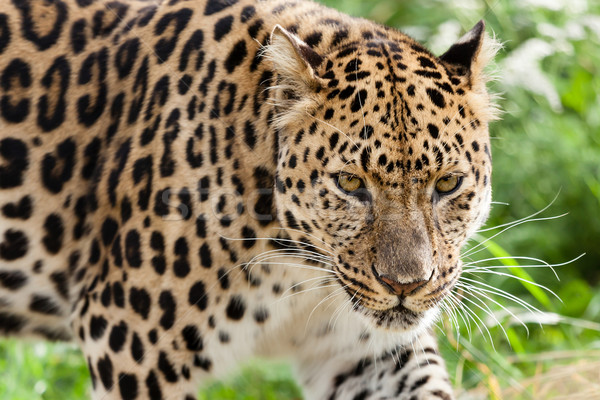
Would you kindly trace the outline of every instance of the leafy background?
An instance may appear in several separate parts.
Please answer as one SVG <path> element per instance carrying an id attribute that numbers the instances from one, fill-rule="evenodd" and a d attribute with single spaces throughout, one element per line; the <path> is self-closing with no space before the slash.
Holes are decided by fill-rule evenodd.
<path id="1" fill-rule="evenodd" d="M 547 218 L 514 226 L 474 250 L 466 262 L 494 257 L 503 258 L 473 265 L 498 267 L 471 271 L 471 276 L 491 286 L 464 287 L 456 295 L 465 297 L 462 317 L 452 313 L 439 326 L 441 346 L 460 399 L 600 399 L 600 110 L 600 2 L 593 0 L 457 0 L 401 1 L 323 0 L 326 4 L 342 11 L 400 28 L 423 42 L 438 55 L 481 18 L 505 45 L 496 62 L 496 78 L 490 89 L 501 95 L 498 103 L 504 111 L 502 120 L 491 126 L 494 161 L 493 182 L 495 201 L 488 227 L 519 220 L 542 210 L 534 219 Z M 29 343 L 6 340 L 0 342 L 0 399 L 82 399 L 89 391 L 89 377 L 80 353 L 71 346 L 63 344 Z M 301 392 L 292 380 L 290 368 L 285 364 L 254 361 L 224 382 L 209 383 L 199 393 L 199 399 L 285 400 L 301 398 Z M 514 267 L 518 263 L 529 265 L 533 263 L 517 256 L 537 257 L 551 264 L 560 264 L 574 259 L 583 253 L 584 257 L 556 268 L 560 282 L 549 268 Z M 516 301 L 485 291 L 500 288 L 542 311 L 532 314 Z M 539 287 L 526 283 L 521 279 L 529 279 L 554 291 L 561 300 Z M 484 231 L 477 239 L 480 243 L 503 229 Z M 548 218 L 569 213 L 557 219 Z"/>

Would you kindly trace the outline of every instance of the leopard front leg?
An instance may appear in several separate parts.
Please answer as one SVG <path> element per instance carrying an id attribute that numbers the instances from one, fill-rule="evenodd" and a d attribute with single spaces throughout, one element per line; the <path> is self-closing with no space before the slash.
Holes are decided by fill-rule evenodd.
<path id="1" fill-rule="evenodd" d="M 429 336 L 418 340 L 414 346 L 398 346 L 379 355 L 356 359 L 345 353 L 335 357 L 306 361 L 298 365 L 298 371 L 305 389 L 305 398 L 324 400 L 383 400 L 427 400 L 436 399 L 449 400 L 454 399 L 452 388 L 444 362 L 439 354 L 433 337 Z"/>
<path id="2" fill-rule="evenodd" d="M 165 331 L 154 321 L 150 314 L 146 320 L 139 318 L 137 314 L 124 314 L 117 308 L 107 312 L 91 299 L 85 306 L 88 313 L 75 321 L 76 330 L 80 332 L 79 337 L 80 345 L 86 359 L 92 382 L 92 398 L 105 400 L 154 399 L 190 400 L 196 398 L 198 380 L 209 373 L 212 366 L 211 358 L 202 349 L 203 344 L 201 334 L 195 325 L 186 325 L 173 321 L 173 330 Z M 119 294 L 120 289 L 116 289 L 117 297 L 115 301 L 120 304 Z M 114 288 L 120 288 L 117 283 Z"/>

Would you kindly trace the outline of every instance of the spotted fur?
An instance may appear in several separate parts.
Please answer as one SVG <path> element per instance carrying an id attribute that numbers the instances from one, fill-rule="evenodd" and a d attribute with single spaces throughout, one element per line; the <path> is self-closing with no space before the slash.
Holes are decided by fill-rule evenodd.
<path id="1" fill-rule="evenodd" d="M 459 249 L 487 217 L 490 201 L 491 160 L 487 127 L 495 112 L 486 92 L 483 69 L 494 51 L 481 22 L 439 58 L 398 31 L 304 1 L 208 0 L 181 1 L 103 0 L 5 0 L 0 6 L 0 334 L 35 335 L 54 340 L 76 340 L 81 346 L 91 374 L 94 398 L 193 399 L 198 381 L 223 374 L 248 356 L 284 356 L 292 359 L 307 399 L 452 399 L 452 390 L 430 326 L 438 316 L 438 305 L 460 277 Z M 344 190 L 340 177 L 361 185 L 355 190 Z M 451 190 L 439 190 L 441 181 L 458 182 Z"/>

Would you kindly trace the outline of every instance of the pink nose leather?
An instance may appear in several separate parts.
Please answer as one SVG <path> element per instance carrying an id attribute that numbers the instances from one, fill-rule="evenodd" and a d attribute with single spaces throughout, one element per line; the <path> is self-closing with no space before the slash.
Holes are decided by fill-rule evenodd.
<path id="1" fill-rule="evenodd" d="M 401 283 L 389 278 L 385 276 L 379 276 L 380 280 L 387 285 L 391 292 L 397 295 L 406 295 L 421 286 L 427 283 L 427 280 L 418 281 L 407 283 Z"/>

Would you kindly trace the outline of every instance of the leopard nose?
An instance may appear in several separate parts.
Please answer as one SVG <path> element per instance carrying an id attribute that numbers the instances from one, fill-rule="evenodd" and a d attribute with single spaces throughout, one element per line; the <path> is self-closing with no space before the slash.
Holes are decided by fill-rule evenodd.
<path id="1" fill-rule="evenodd" d="M 386 275 L 379 275 L 373 267 L 373 272 L 379 282 L 387 289 L 392 293 L 399 296 L 407 296 L 413 294 L 420 288 L 426 285 L 429 281 L 429 279 L 406 282 L 400 282 Z"/>

